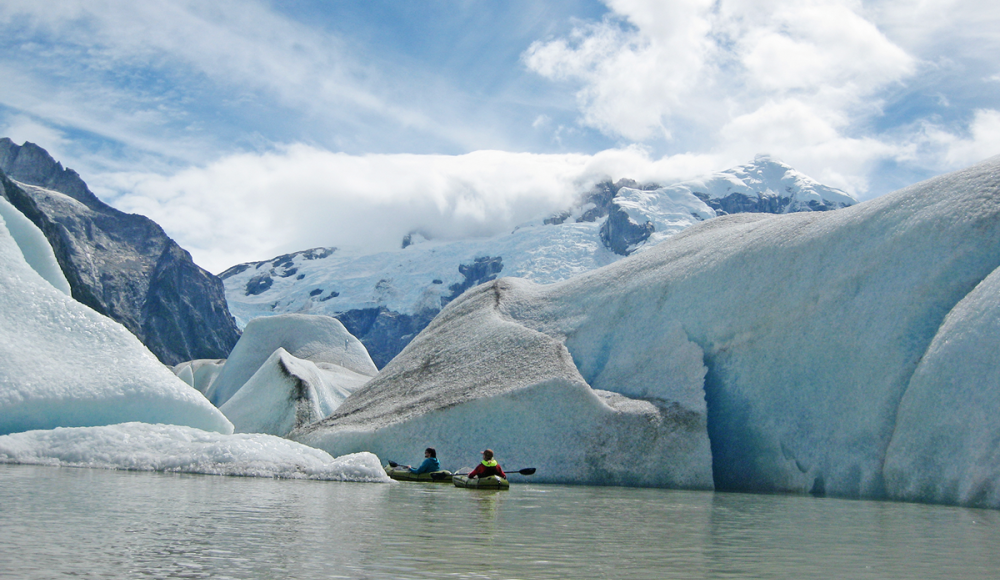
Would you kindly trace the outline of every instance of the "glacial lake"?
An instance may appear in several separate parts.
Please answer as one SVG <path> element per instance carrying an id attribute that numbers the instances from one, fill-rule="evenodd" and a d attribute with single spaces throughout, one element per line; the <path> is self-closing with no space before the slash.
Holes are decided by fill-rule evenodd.
<path id="1" fill-rule="evenodd" d="M 72 578 L 316 578 L 591 579 L 971 579 L 1000 577 L 1000 511 L 793 496 L 693 492 L 650 489 L 556 486 L 515 483 L 509 491 L 474 491 L 437 484 L 369 484 L 244 478 L 10 465 L 0 465 L 0 576 L 13 579 Z"/>

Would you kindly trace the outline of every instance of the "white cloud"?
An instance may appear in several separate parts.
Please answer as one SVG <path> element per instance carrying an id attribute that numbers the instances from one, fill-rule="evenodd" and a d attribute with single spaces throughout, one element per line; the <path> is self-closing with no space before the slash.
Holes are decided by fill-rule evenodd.
<path id="1" fill-rule="evenodd" d="M 711 46 L 706 36 L 710 30 L 708 18 L 712 3 L 707 0 L 691 2 L 612 2 L 612 7 L 627 12 L 628 22 L 638 27 L 632 30 L 619 19 L 608 18 L 597 24 L 583 25 L 575 29 L 569 38 L 533 43 L 523 56 L 527 67 L 544 76 L 558 80 L 578 80 L 584 85 L 577 95 L 584 123 L 606 133 L 640 141 L 669 133 L 669 128 L 660 121 L 673 115 L 699 83 Z"/>
<path id="2" fill-rule="evenodd" d="M 583 86 L 578 92 L 583 122 L 610 135 L 643 141 L 669 134 L 675 124 L 693 119 L 714 131 L 729 117 L 747 114 L 774 99 L 790 96 L 828 110 L 820 115 L 837 115 L 859 106 L 875 92 L 912 74 L 916 61 L 888 39 L 865 16 L 860 5 L 849 0 L 812 1 L 784 0 L 745 2 L 607 0 L 617 17 L 577 27 L 569 37 L 534 43 L 523 56 L 528 67 L 543 76 L 558 80 L 575 80 Z"/>
<path id="3" fill-rule="evenodd" d="M 170 176 L 132 173 L 104 174 L 92 183 L 96 191 L 124 211 L 145 214 L 156 221 L 207 269 L 217 272 L 239 262 L 266 259 L 285 252 L 320 246 L 359 247 L 377 251 L 397 248 L 405 234 L 418 228 L 438 238 L 491 235 L 511 230 L 515 225 L 568 207 L 580 193 L 597 180 L 627 176 L 646 181 L 672 181 L 697 175 L 717 167 L 715 159 L 690 156 L 654 160 L 640 147 L 604 151 L 595 155 L 546 155 L 484 151 L 455 156 L 433 155 L 381 155 L 351 156 L 296 144 L 276 153 L 234 155 L 200 168 L 191 168 Z"/>
<path id="4" fill-rule="evenodd" d="M 18 56 L 0 60 L 0 103 L 56 125 L 82 130 L 134 148 L 189 163 L 210 158 L 216 150 L 234 151 L 233 140 L 248 140 L 257 127 L 243 129 L 240 124 L 269 126 L 269 118 L 284 118 L 291 127 L 278 141 L 325 138 L 329 146 L 356 150 L 379 132 L 407 133 L 412 138 L 462 145 L 473 140 L 471 129 L 460 123 L 442 121 L 442 115 L 456 115 L 458 97 L 424 72 L 373 57 L 369 46 L 365 53 L 318 26 L 290 19 L 263 1 L 221 0 L 209 3 L 180 0 L 160 2 L 134 2 L 130 0 L 65 0 L 57 8 L 30 0 L 13 0 L 0 4 L 0 32 Z M 222 128 L 226 135 L 212 134 Z"/>
<path id="5" fill-rule="evenodd" d="M 976 111 L 968 127 L 968 131 L 963 135 L 938 126 L 928 125 L 925 130 L 925 141 L 933 147 L 943 150 L 944 170 L 952 170 L 962 168 L 996 155 L 1000 155 L 1000 111 L 989 109 L 981 109 Z"/>
<path id="6" fill-rule="evenodd" d="M 885 160 L 915 164 L 927 172 L 954 169 L 995 153 L 995 100 L 984 99 L 970 126 L 944 125 L 929 108 L 947 111 L 968 105 L 966 93 L 952 90 L 956 83 L 978 78 L 985 96 L 997 76 L 994 54 L 1000 47 L 1000 4 L 954 0 L 873 0 L 772 0 L 660 2 L 656 0 L 604 0 L 614 14 L 597 23 L 580 23 L 570 35 L 533 44 L 523 56 L 527 67 L 546 78 L 577 83 L 581 122 L 611 136 L 651 143 L 682 128 L 684 139 L 700 138 L 693 151 L 734 163 L 760 152 L 771 152 L 819 180 L 864 196 L 871 173 Z M 905 100 L 910 93 L 915 99 L 905 105 L 907 115 L 873 130 L 887 99 Z M 946 118 L 968 117 L 951 111 Z"/>
<path id="7" fill-rule="evenodd" d="M 5 123 L 0 126 L 0 136 L 7 137 L 17 144 L 22 144 L 27 141 L 46 144 L 45 149 L 57 160 L 65 157 L 63 152 L 67 146 L 67 141 L 61 132 L 23 115 L 14 115 L 7 119 Z"/>

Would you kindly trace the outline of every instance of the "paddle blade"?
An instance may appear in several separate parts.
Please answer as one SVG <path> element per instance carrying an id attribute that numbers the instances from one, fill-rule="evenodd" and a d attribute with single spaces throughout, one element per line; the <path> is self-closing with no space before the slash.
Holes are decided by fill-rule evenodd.
<path id="1" fill-rule="evenodd" d="M 391 461 L 388 462 L 389 466 L 395 468 L 399 466 L 399 464 L 395 462 Z"/>
<path id="2" fill-rule="evenodd" d="M 535 468 L 527 468 L 512 472 L 522 475 L 531 475 L 535 473 L 537 469 Z"/>

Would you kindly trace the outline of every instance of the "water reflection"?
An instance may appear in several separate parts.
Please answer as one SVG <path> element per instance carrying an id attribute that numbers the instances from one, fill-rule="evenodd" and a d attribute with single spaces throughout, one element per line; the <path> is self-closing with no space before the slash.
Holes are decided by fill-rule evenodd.
<path id="1" fill-rule="evenodd" d="M 859 578 L 994 578 L 999 567 L 1000 521 L 999 512 L 907 504 L 849 501 L 793 496 L 768 496 L 636 489 L 516 485 L 509 491 L 460 489 L 442 484 L 403 484 L 383 485 L 249 479 L 0 465 L 0 571 L 11 578 L 94 577 L 222 578 L 574 578 Z"/>

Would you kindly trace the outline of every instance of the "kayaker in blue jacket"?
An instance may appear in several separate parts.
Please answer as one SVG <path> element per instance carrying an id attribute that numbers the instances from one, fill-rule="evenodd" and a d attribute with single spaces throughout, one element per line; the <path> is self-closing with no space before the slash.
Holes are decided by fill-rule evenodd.
<path id="1" fill-rule="evenodd" d="M 441 471 L 441 466 L 439 461 L 436 457 L 436 449 L 428 447 L 425 451 L 425 459 L 417 468 L 410 467 L 409 470 L 412 474 L 420 474 Z"/>

